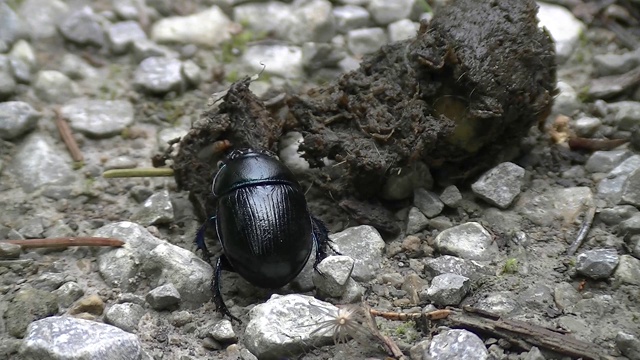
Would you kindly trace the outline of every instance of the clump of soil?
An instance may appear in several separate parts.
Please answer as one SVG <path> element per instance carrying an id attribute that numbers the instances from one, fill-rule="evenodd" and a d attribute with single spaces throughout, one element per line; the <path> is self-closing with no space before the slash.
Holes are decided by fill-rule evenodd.
<path id="1" fill-rule="evenodd" d="M 415 38 L 385 46 L 376 53 L 364 59 L 359 69 L 343 75 L 327 86 L 315 89 L 306 94 L 291 94 L 287 101 L 288 118 L 270 113 L 263 103 L 248 90 L 249 79 L 234 83 L 218 107 L 205 112 L 203 119 L 182 139 L 173 165 L 178 186 L 191 192 L 194 199 L 205 199 L 209 192 L 212 175 L 216 169 L 211 147 L 215 141 L 227 140 L 235 147 L 249 147 L 273 150 L 285 129 L 302 131 L 305 141 L 300 147 L 311 166 L 320 168 L 313 181 L 337 200 L 352 196 L 362 200 L 375 197 L 390 174 L 417 161 L 424 161 L 442 182 L 454 182 L 464 179 L 497 163 L 506 150 L 516 146 L 531 126 L 548 115 L 555 92 L 556 68 L 553 42 L 547 33 L 538 27 L 536 17 L 537 6 L 533 0 L 499 0 L 489 1 L 457 0 L 440 9 L 429 24 L 423 23 Z M 323 157 L 339 162 L 340 166 L 323 167 Z"/>
<path id="2" fill-rule="evenodd" d="M 463 0 L 454 2 L 437 13 L 430 24 L 423 24 L 416 38 L 386 46 L 374 55 L 365 59 L 358 70 L 344 75 L 326 88 L 317 89 L 306 96 L 295 96 L 290 102 L 291 111 L 304 130 L 305 140 L 301 148 L 311 165 L 320 166 L 322 157 L 346 162 L 345 173 L 325 181 L 325 186 L 334 194 L 354 193 L 368 198 L 378 193 L 388 174 L 417 160 L 425 161 L 440 177 L 452 181 L 469 176 L 494 164 L 504 150 L 517 143 L 537 120 L 546 118 L 552 102 L 556 79 L 554 44 L 549 36 L 537 26 L 535 2 L 531 1 L 483 1 Z"/>

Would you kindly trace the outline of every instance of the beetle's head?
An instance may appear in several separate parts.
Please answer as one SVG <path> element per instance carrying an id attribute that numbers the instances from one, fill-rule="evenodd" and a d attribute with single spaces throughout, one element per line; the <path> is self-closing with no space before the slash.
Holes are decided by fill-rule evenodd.
<path id="1" fill-rule="evenodd" d="M 240 149 L 236 149 L 230 152 L 218 165 L 219 169 L 226 165 L 229 162 L 238 159 L 242 158 L 256 155 L 261 154 L 276 158 L 277 158 L 275 154 L 267 150 L 260 150 L 248 148 L 242 148 Z"/>

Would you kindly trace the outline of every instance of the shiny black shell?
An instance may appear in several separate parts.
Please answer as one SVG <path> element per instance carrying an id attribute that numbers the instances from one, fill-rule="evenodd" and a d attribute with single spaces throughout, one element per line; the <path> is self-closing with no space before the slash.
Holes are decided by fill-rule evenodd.
<path id="1" fill-rule="evenodd" d="M 220 168 L 212 184 L 212 191 L 217 201 L 216 218 L 216 229 L 225 255 L 233 269 L 248 281 L 257 286 L 267 288 L 276 288 L 286 285 L 298 275 L 308 260 L 313 248 L 314 239 L 312 221 L 302 189 L 290 170 L 270 153 L 247 150 L 233 152 Z"/>

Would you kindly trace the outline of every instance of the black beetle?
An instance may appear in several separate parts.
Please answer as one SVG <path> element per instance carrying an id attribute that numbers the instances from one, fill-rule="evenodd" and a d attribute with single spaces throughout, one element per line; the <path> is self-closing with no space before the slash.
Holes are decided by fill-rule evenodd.
<path id="1" fill-rule="evenodd" d="M 310 214 L 302 188 L 291 171 L 270 152 L 247 149 L 233 150 L 220 165 L 212 183 L 212 192 L 216 205 L 216 212 L 199 230 L 196 239 L 197 249 L 202 250 L 204 259 L 211 263 L 211 256 L 205 244 L 204 235 L 207 223 L 213 224 L 224 252 L 217 259 L 211 284 L 214 303 L 219 311 L 233 319 L 239 320 L 230 314 L 221 296 L 220 287 L 221 270 L 235 271 L 250 283 L 263 288 L 278 288 L 287 284 L 298 275 L 306 264 L 315 245 L 316 252 L 315 269 L 320 261 L 326 257 L 325 247 L 329 241 L 328 232 L 324 224 Z"/>

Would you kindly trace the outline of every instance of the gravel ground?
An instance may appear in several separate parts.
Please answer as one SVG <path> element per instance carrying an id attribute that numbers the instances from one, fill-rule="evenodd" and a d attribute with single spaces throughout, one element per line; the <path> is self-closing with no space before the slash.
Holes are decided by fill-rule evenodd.
<path id="1" fill-rule="evenodd" d="M 539 17 L 556 41 L 559 92 L 544 131 L 534 128 L 522 142 L 521 155 L 497 165 L 472 183 L 440 187 L 419 164 L 405 177 L 391 179 L 384 195 L 402 200 L 403 208 L 394 210 L 403 234 L 384 238 L 371 226 L 358 226 L 321 194 L 309 191 L 310 209 L 327 224 L 340 256 L 332 256 L 320 264 L 327 277 L 314 276 L 309 268 L 279 295 L 254 287 L 231 272 L 223 275 L 223 295 L 232 313 L 244 321 L 240 324 L 223 319 L 215 312 L 208 286 L 213 269 L 196 255 L 193 240 L 200 223 L 186 193 L 178 191 L 172 178 L 103 179 L 104 170 L 151 167 L 151 157 L 166 148 L 166 141 L 184 135 L 206 107 L 209 98 L 245 75 L 262 74 L 250 86 L 258 96 L 312 88 L 358 66 L 359 60 L 387 43 L 413 37 L 421 19 L 431 18 L 431 6 L 419 0 L 314 0 L 289 2 L 121 0 L 99 1 L 24 0 L 0 2 L 0 239 L 31 239 L 76 236 L 103 236 L 123 239 L 128 245 L 119 249 L 80 247 L 26 250 L 0 243 L 0 358 L 19 359 L 346 359 L 383 358 L 387 356 L 360 321 L 358 305 L 336 308 L 333 304 L 358 303 L 365 293 L 369 306 L 382 311 L 425 312 L 448 306 L 471 306 L 509 318 L 566 331 L 589 346 L 585 358 L 640 359 L 640 35 L 638 1 L 609 2 L 605 7 L 579 0 L 540 4 Z M 491 335 L 427 324 L 378 319 L 378 326 L 410 359 L 566 359 L 542 348 L 521 349 Z M 293 133 L 282 140 L 280 158 L 299 174 L 307 167 L 295 151 L 300 135 Z M 72 158 L 56 128 L 58 118 L 66 119 L 84 159 Z M 588 231 L 584 242 L 572 254 L 570 247 L 581 231 Z M 294 293 L 315 294 L 323 301 Z M 607 138 L 625 141 L 588 141 Z M 341 318 L 347 326 L 334 325 Z"/>

